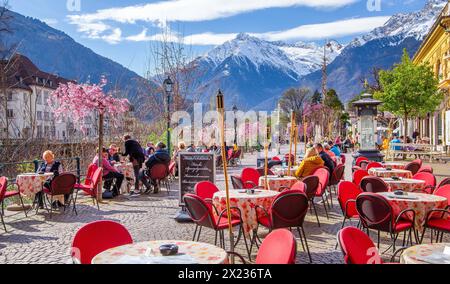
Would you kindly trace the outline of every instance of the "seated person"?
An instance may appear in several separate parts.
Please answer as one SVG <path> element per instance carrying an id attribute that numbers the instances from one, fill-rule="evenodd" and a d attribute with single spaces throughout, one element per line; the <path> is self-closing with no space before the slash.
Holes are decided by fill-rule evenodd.
<path id="1" fill-rule="evenodd" d="M 333 161 L 335 163 L 337 163 L 337 158 L 334 152 L 331 151 L 331 146 L 328 144 L 324 144 L 324 150 L 330 157 Z"/>
<path id="2" fill-rule="evenodd" d="M 36 172 L 40 174 L 45 173 L 53 173 L 55 177 L 56 176 L 57 176 L 61 173 L 63 173 L 63 169 L 62 164 L 58 161 L 55 160 L 55 156 L 52 151 L 47 150 L 43 154 L 43 159 L 44 161 L 40 166 Z M 40 192 L 36 194 L 36 197 L 39 203 L 39 206 L 42 210 L 43 206 L 43 194 L 44 193 Z M 45 187 L 50 190 L 50 184 L 53 178 L 54 177 L 50 177 L 44 184 L 44 188 Z M 62 206 L 59 201 L 55 201 L 53 205 L 51 206 L 58 207 Z M 69 196 L 65 196 L 66 201 L 68 197 Z"/>
<path id="3" fill-rule="evenodd" d="M 149 177 L 151 169 L 158 164 L 163 164 L 168 167 L 171 160 L 170 156 L 166 149 L 166 145 L 160 141 L 156 146 L 156 150 L 154 154 L 149 157 L 145 163 L 147 170 L 141 170 L 139 175 L 141 180 L 146 188 L 145 194 L 151 191 L 151 187 L 147 179 Z M 155 194 L 159 192 L 158 184 L 156 180 L 151 180 L 151 184 L 152 184 L 154 189 L 153 193 Z"/>
<path id="4" fill-rule="evenodd" d="M 115 180 L 115 186 L 113 189 L 113 197 L 118 196 L 120 193 L 120 189 L 122 185 L 124 178 L 125 178 L 123 174 L 119 172 L 116 168 L 112 166 L 108 160 L 108 152 L 106 148 L 103 148 L 102 151 L 102 161 L 101 161 L 103 169 L 103 178 L 105 181 L 104 187 L 108 192 L 111 191 L 111 186 L 114 180 Z M 99 158 L 98 157 L 98 153 L 94 158 L 92 163 L 98 165 Z"/>
<path id="5" fill-rule="evenodd" d="M 315 170 L 325 165 L 323 161 L 320 157 L 315 149 L 316 148 L 309 148 L 306 152 L 305 156 L 299 167 L 295 173 L 296 178 L 303 178 L 312 175 Z"/>
<path id="6" fill-rule="evenodd" d="M 342 155 L 340 148 L 340 146 L 336 144 L 333 145 L 333 143 L 329 143 L 329 144 L 331 147 L 330 151 L 334 153 L 336 157 L 341 157 L 341 153 Z"/>
<path id="7" fill-rule="evenodd" d="M 108 159 L 111 163 L 113 166 L 116 163 L 120 163 L 120 156 L 118 152 L 118 148 L 115 144 L 111 144 L 108 150 Z"/>
<path id="8" fill-rule="evenodd" d="M 394 137 L 394 138 L 391 142 L 391 143 L 396 144 L 401 144 L 402 142 L 398 137 Z M 402 149 L 402 147 L 400 146 L 392 146 L 392 150 L 397 151 L 401 151 Z"/>
<path id="9" fill-rule="evenodd" d="M 320 157 L 324 162 L 324 165 L 329 169 L 330 173 L 330 175 L 332 174 L 335 168 L 335 165 L 331 157 L 326 153 L 324 147 L 321 145 L 323 144 L 316 144 L 314 148 L 315 148 Z"/>
<path id="10" fill-rule="evenodd" d="M 147 148 L 145 150 L 145 156 L 148 157 L 154 154 L 155 150 L 155 147 L 153 143 L 149 142 L 148 144 L 147 142 Z"/>

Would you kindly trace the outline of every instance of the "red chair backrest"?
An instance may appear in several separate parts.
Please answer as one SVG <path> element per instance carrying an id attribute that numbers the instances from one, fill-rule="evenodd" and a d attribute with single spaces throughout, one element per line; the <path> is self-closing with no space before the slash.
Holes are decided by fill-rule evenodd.
<path id="1" fill-rule="evenodd" d="M 344 262 L 347 264 L 363 265 L 374 264 L 382 264 L 383 262 L 375 245 L 368 235 L 362 231 L 357 228 L 353 227 L 347 227 L 338 232 L 338 241 L 340 245 L 342 252 L 344 256 Z"/>
<path id="2" fill-rule="evenodd" d="M 98 168 L 99 167 L 95 164 L 90 164 L 87 171 L 85 182 L 84 184 L 87 186 L 91 185 L 93 180 L 93 176 L 95 172 Z"/>
<path id="3" fill-rule="evenodd" d="M 233 176 L 232 174 L 231 178 L 232 184 L 234 189 L 244 189 L 244 186 L 241 179 L 239 178 L 241 177 Z"/>
<path id="4" fill-rule="evenodd" d="M 342 154 L 340 157 L 343 164 L 346 164 L 346 156 Z"/>
<path id="5" fill-rule="evenodd" d="M 319 182 L 320 184 L 319 189 L 316 194 L 318 195 L 316 196 L 322 196 L 325 192 L 329 182 L 330 178 L 330 173 L 327 168 L 322 167 L 317 169 L 316 169 L 313 174 L 319 178 Z"/>
<path id="6" fill-rule="evenodd" d="M 376 230 L 387 232 L 391 232 L 393 225 L 393 220 L 394 216 L 392 207 L 386 199 L 380 195 L 373 193 L 363 193 L 358 196 L 356 203 L 356 207 L 362 223 L 364 227 Z"/>
<path id="7" fill-rule="evenodd" d="M 436 187 L 437 181 L 436 182 L 436 178 L 433 174 L 426 172 L 421 172 L 423 173 L 418 173 L 414 175 L 413 179 L 421 180 L 425 181 L 427 187 Z"/>
<path id="8" fill-rule="evenodd" d="M 82 264 L 90 264 L 93 258 L 100 253 L 109 249 L 133 243 L 132 237 L 126 228 L 120 224 L 112 221 L 97 221 L 86 225 L 77 232 L 72 243 L 72 257 L 78 260 Z"/>
<path id="9" fill-rule="evenodd" d="M 250 185 L 245 183 L 250 181 L 251 182 L 258 186 L 260 176 L 261 176 L 257 170 L 253 168 L 244 168 L 241 175 L 241 179 L 244 184 L 245 189 L 250 189 L 253 187 Z"/>
<path id="10" fill-rule="evenodd" d="M 214 229 L 216 228 L 216 223 L 215 225 L 212 209 L 212 207 L 207 204 L 203 199 L 196 195 L 190 194 L 186 194 L 183 198 L 186 207 L 191 218 L 194 222 L 200 226 L 206 227 Z"/>
<path id="11" fill-rule="evenodd" d="M 365 192 L 378 193 L 384 192 L 388 192 L 389 190 L 389 185 L 387 184 L 380 178 L 379 177 L 367 176 L 362 179 L 360 184 L 360 188 Z"/>
<path id="12" fill-rule="evenodd" d="M 445 178 L 445 179 L 441 181 L 437 187 L 438 189 L 446 185 L 450 185 L 450 178 Z"/>
<path id="13" fill-rule="evenodd" d="M 0 177 L 0 202 L 3 201 L 4 198 L 7 190 L 7 185 L 8 181 L 6 177 Z"/>
<path id="14" fill-rule="evenodd" d="M 345 165 L 343 164 L 339 164 L 334 170 L 331 176 L 330 183 L 329 185 L 334 185 L 332 186 L 339 184 L 339 182 L 343 179 L 345 172 Z"/>
<path id="15" fill-rule="evenodd" d="M 302 182 L 306 185 L 306 189 L 305 193 L 309 199 L 310 199 L 314 198 L 317 194 L 319 190 L 320 186 L 320 181 L 318 176 L 308 176 L 304 178 L 303 178 Z"/>
<path id="16" fill-rule="evenodd" d="M 234 151 L 233 158 L 236 159 L 240 158 L 242 151 L 240 148 L 239 151 L 238 149 L 235 153 Z"/>
<path id="17" fill-rule="evenodd" d="M 353 173 L 353 178 L 352 180 L 355 185 L 360 186 L 361 180 L 365 177 L 369 176 L 369 173 L 365 170 L 358 170 Z"/>
<path id="18" fill-rule="evenodd" d="M 265 169 L 263 168 L 258 168 L 257 170 L 260 176 L 265 176 Z M 272 170 L 268 169 L 268 175 L 275 175 L 275 174 Z"/>
<path id="19" fill-rule="evenodd" d="M 272 229 L 288 228 L 295 227 L 302 227 L 306 215 L 308 210 L 309 201 L 307 197 L 303 192 L 295 190 L 288 190 L 290 191 L 285 191 L 279 194 L 273 202 L 271 206 L 270 213 L 272 220 Z"/>
<path id="20" fill-rule="evenodd" d="M 416 163 L 420 165 L 421 168 L 423 165 L 423 161 L 421 159 L 417 159 L 412 162 L 415 163 Z"/>
<path id="21" fill-rule="evenodd" d="M 415 162 L 410 162 L 412 163 L 408 163 L 405 167 L 405 170 L 411 171 L 413 175 L 417 174 L 419 171 L 421 167 L 421 165 L 420 164 Z"/>
<path id="22" fill-rule="evenodd" d="M 422 166 L 419 171 L 419 173 L 422 172 L 427 172 L 433 174 L 434 172 L 433 168 L 430 166 Z"/>
<path id="23" fill-rule="evenodd" d="M 433 193 L 434 195 L 443 197 L 447 198 L 448 204 L 450 207 L 450 185 L 446 185 L 439 188 Z"/>
<path id="24" fill-rule="evenodd" d="M 357 159 L 355 163 L 355 165 L 361 167 L 361 165 L 360 165 L 362 161 L 369 161 L 369 159 L 365 157 L 361 157 L 357 158 Z"/>
<path id="25" fill-rule="evenodd" d="M 300 192 L 306 193 L 306 188 L 307 188 L 305 183 L 301 181 L 299 181 L 295 183 L 291 188 L 291 190 L 295 190 L 302 191 Z"/>
<path id="26" fill-rule="evenodd" d="M 272 161 L 280 161 L 282 160 L 278 157 L 276 156 L 272 158 Z"/>
<path id="27" fill-rule="evenodd" d="M 155 180 L 162 180 L 169 176 L 169 169 L 167 165 L 165 164 L 156 164 L 150 169 L 149 174 L 150 179 Z"/>
<path id="28" fill-rule="evenodd" d="M 346 216 L 347 217 L 352 217 L 356 215 L 358 215 L 358 213 L 356 209 L 356 202 L 348 202 L 351 200 L 356 201 L 357 197 L 364 192 L 357 186 L 353 183 L 348 181 L 341 181 L 338 186 L 338 201 L 340 205 L 342 211 Z"/>
<path id="29" fill-rule="evenodd" d="M 368 164 L 366 169 L 367 171 L 371 169 L 372 168 L 383 168 L 383 165 L 381 163 L 377 162 L 372 162 Z"/>
<path id="30" fill-rule="evenodd" d="M 227 160 L 229 160 L 233 158 L 234 149 L 233 151 L 233 149 L 229 149 L 227 155 Z"/>
<path id="31" fill-rule="evenodd" d="M 74 188 L 77 181 L 77 179 L 75 175 L 70 173 L 63 173 L 53 178 L 50 185 L 52 195 L 63 195 L 72 194 Z"/>
<path id="32" fill-rule="evenodd" d="M 367 166 L 368 166 L 370 162 L 368 161 L 364 161 L 366 160 L 362 161 L 361 161 L 359 165 L 362 169 L 367 170 Z"/>
<path id="33" fill-rule="evenodd" d="M 265 238 L 259 249 L 255 263 L 259 265 L 291 264 L 295 264 L 296 255 L 297 251 L 296 242 L 294 235 L 288 230 L 284 229 L 279 229 L 272 232 Z"/>
<path id="34" fill-rule="evenodd" d="M 200 182 L 195 185 L 195 194 L 204 200 L 208 199 L 212 199 L 214 194 L 218 192 L 219 192 L 219 190 L 216 185 L 208 181 L 202 181 L 204 182 Z"/>
<path id="35" fill-rule="evenodd" d="M 169 173 L 173 175 L 174 173 L 175 175 L 175 170 L 176 162 L 172 162 L 169 166 Z"/>

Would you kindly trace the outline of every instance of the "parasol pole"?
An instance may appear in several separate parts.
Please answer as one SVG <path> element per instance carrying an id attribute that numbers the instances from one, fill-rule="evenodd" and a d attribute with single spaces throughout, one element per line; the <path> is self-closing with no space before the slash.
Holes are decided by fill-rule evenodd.
<path id="1" fill-rule="evenodd" d="M 294 130 L 294 126 L 295 114 L 293 110 L 291 113 L 291 123 L 290 140 L 289 152 L 288 165 L 288 176 L 292 176 L 291 175 L 292 159 L 291 158 L 293 149 Z"/>
<path id="2" fill-rule="evenodd" d="M 264 189 L 267 190 L 268 190 L 268 161 L 269 143 L 269 138 L 270 132 L 267 128 L 267 134 L 265 138 L 265 172 L 265 176 Z"/>
<path id="3" fill-rule="evenodd" d="M 228 174 L 227 167 L 227 154 L 225 144 L 225 121 L 224 114 L 225 116 L 224 107 L 224 97 L 221 91 L 219 89 L 217 96 L 217 110 L 219 113 L 219 119 L 221 135 L 221 144 L 222 152 L 223 168 L 225 180 L 226 196 L 226 206 L 228 221 L 229 230 L 230 246 L 230 250 L 233 254 L 234 250 L 234 238 L 231 215 L 230 197 L 229 190 Z M 233 255 L 231 261 L 234 265 L 234 257 Z"/>
<path id="4" fill-rule="evenodd" d="M 298 129 L 297 125 L 295 125 L 294 134 L 295 134 L 294 143 L 295 143 L 294 146 L 294 165 L 292 166 L 296 166 L 297 164 L 297 153 L 298 147 L 297 149 L 298 145 L 297 146 L 298 142 Z"/>
<path id="5" fill-rule="evenodd" d="M 306 120 L 306 116 L 304 119 L 304 140 L 305 144 L 304 151 L 305 149 L 304 153 L 306 154 L 307 148 L 307 140 L 306 142 L 307 137 L 308 123 Z"/>

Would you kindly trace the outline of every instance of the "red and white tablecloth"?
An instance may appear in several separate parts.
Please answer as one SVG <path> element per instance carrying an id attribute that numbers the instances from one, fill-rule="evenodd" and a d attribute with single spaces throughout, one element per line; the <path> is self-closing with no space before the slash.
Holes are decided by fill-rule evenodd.
<path id="1" fill-rule="evenodd" d="M 294 177 L 284 176 L 286 177 L 272 176 L 267 176 L 267 189 L 270 190 L 279 192 L 283 190 L 282 186 L 283 187 L 286 187 L 291 188 L 294 184 L 298 182 L 298 179 Z M 266 181 L 266 177 L 264 176 L 259 178 L 259 185 L 260 187 L 264 187 Z"/>
<path id="2" fill-rule="evenodd" d="M 390 189 L 391 192 L 395 191 L 400 190 L 407 192 L 410 192 L 425 193 L 424 190 L 426 187 L 426 182 L 422 180 L 411 179 L 407 179 L 395 180 L 391 178 L 384 178 L 383 180 L 389 185 Z"/>
<path id="3" fill-rule="evenodd" d="M 412 178 L 413 176 L 412 172 L 411 171 L 396 169 L 388 170 L 384 168 L 372 168 L 368 171 L 371 176 L 375 176 L 383 178 L 401 177 L 404 178 Z"/>
<path id="4" fill-rule="evenodd" d="M 261 209 L 257 211 L 255 208 L 259 206 L 263 208 L 268 212 L 274 200 L 279 193 L 274 191 L 258 190 L 253 194 L 248 194 L 243 190 L 231 190 L 230 193 L 230 206 L 233 207 L 239 208 L 241 211 L 243 222 L 243 227 L 245 235 L 249 235 L 252 231 L 257 229 L 258 225 L 257 218 L 257 214 L 260 214 L 259 218 L 265 216 Z M 220 215 L 223 210 L 226 210 L 226 195 L 225 191 L 221 191 L 216 193 L 213 198 L 213 202 L 214 206 L 218 209 Z"/>
<path id="5" fill-rule="evenodd" d="M 450 258 L 447 254 L 446 257 L 442 258 L 445 254 L 443 253 L 450 248 L 450 243 L 437 243 L 433 244 L 426 244 L 414 246 L 407 249 L 402 253 L 400 260 L 401 264 L 450 264 Z M 430 263 L 430 258 L 433 260 Z"/>
<path id="6" fill-rule="evenodd" d="M 397 162 L 385 162 L 387 163 L 383 163 L 384 168 L 389 168 L 393 169 L 404 170 L 406 166 L 406 164 L 405 163 Z"/>
<path id="7" fill-rule="evenodd" d="M 129 184 L 134 184 L 135 178 L 133 164 L 131 163 L 117 163 L 113 166 L 120 172 L 125 175 L 125 180 L 122 184 L 121 191 L 122 194 L 128 192 Z"/>
<path id="8" fill-rule="evenodd" d="M 43 185 L 47 179 L 53 176 L 53 173 L 46 173 L 41 175 L 34 173 L 30 173 L 28 174 L 21 174 L 16 177 L 16 182 L 19 189 L 20 193 L 24 195 L 32 200 L 34 200 L 37 193 L 41 192 L 43 189 Z M 64 196 L 58 196 L 54 198 L 62 203 L 64 203 Z"/>
<path id="9" fill-rule="evenodd" d="M 401 199 L 401 197 L 396 197 L 391 193 L 378 193 L 385 197 L 393 208 L 395 216 L 407 209 L 413 209 L 415 213 L 415 228 L 421 232 L 423 231 L 423 227 L 425 223 L 427 215 L 431 210 L 438 209 L 444 209 L 447 207 L 448 203 L 447 199 L 443 197 L 432 195 L 420 193 L 408 193 L 407 197 L 417 198 L 413 200 L 407 199 Z M 407 213 L 408 217 L 412 219 L 412 214 Z"/>
<path id="10" fill-rule="evenodd" d="M 275 167 L 271 170 L 276 174 L 282 176 L 289 176 L 289 167 Z M 290 176 L 294 176 L 296 171 L 297 171 L 298 167 L 291 167 L 291 169 Z"/>
<path id="11" fill-rule="evenodd" d="M 162 241 L 154 241 L 135 243 L 110 249 L 103 252 L 94 257 L 91 262 L 93 264 L 224 264 L 228 263 L 227 252 L 220 248 L 209 244 L 197 242 L 169 240 L 165 241 L 161 240 Z M 176 256 L 163 257 L 159 250 L 160 246 L 167 244 L 173 244 L 179 247 L 178 255 Z"/>

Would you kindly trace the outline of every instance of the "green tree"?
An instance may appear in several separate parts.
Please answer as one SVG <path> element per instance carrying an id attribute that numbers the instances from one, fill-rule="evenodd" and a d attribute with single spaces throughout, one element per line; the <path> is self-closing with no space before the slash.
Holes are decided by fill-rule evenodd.
<path id="1" fill-rule="evenodd" d="M 296 115 L 296 122 L 298 125 L 302 124 L 303 120 L 304 106 L 309 102 L 310 98 L 310 90 L 306 88 L 291 88 L 283 94 L 279 102 L 282 110 L 284 114 L 290 114 L 293 110 Z"/>
<path id="2" fill-rule="evenodd" d="M 425 64 L 414 64 L 411 60 L 405 48 L 403 54 L 401 63 L 395 65 L 392 70 L 380 71 L 380 81 L 383 91 L 375 92 L 375 98 L 381 100 L 383 103 L 382 109 L 390 112 L 404 119 L 404 136 L 407 137 L 408 119 L 412 118 L 423 117 L 428 113 L 436 111 L 443 98 L 442 94 L 438 88 L 438 79 L 429 66 Z"/>
<path id="3" fill-rule="evenodd" d="M 342 111 L 344 108 L 344 106 L 335 90 L 334 89 L 330 89 L 327 93 L 324 99 L 324 105 L 335 111 Z"/>

